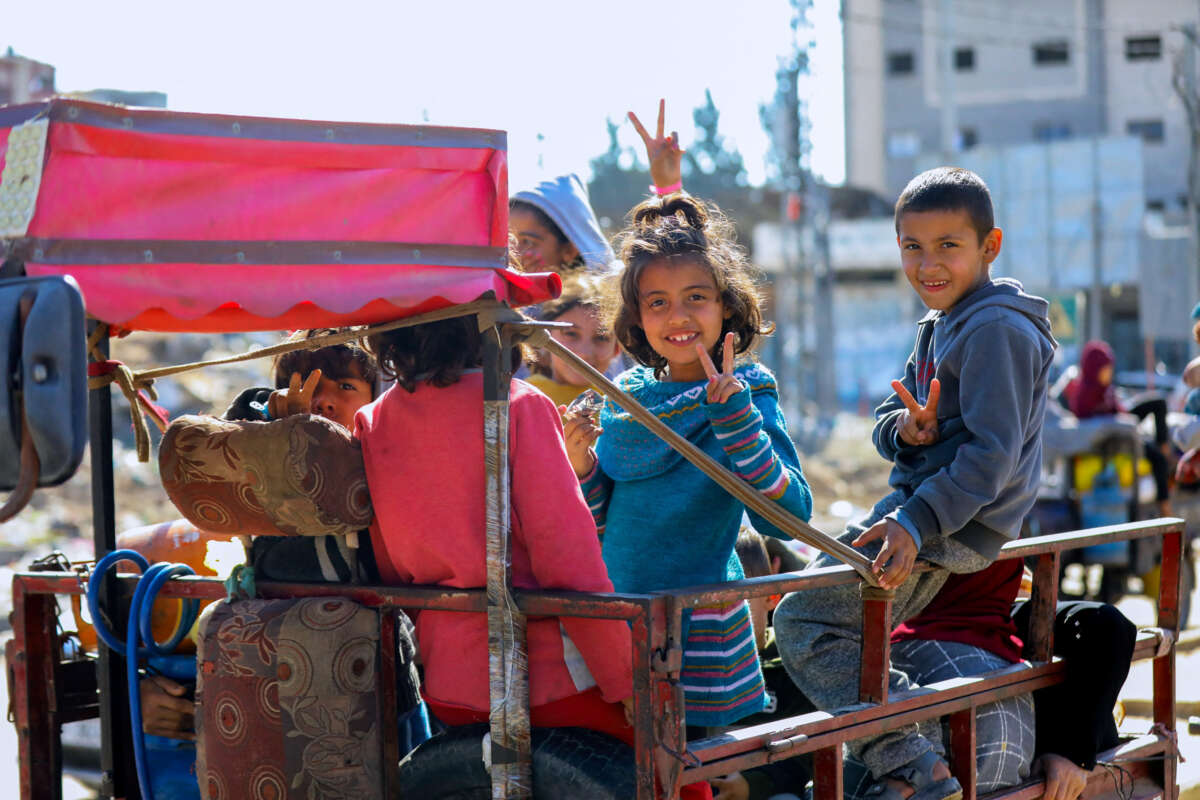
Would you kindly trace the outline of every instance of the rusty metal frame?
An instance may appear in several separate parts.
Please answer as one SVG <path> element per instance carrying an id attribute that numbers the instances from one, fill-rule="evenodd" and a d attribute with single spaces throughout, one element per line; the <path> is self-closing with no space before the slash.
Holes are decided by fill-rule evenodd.
<path id="1" fill-rule="evenodd" d="M 674 797 L 681 785 L 809 752 L 813 753 L 817 800 L 841 800 L 842 743 L 895 726 L 946 714 L 951 718 L 951 760 L 968 800 L 975 799 L 973 748 L 975 709 L 982 704 L 1061 682 L 1064 670 L 1051 656 L 1060 552 L 1100 542 L 1164 536 L 1158 634 L 1141 636 L 1134 657 L 1154 659 L 1154 719 L 1169 729 L 1174 725 L 1174 640 L 1177 635 L 1183 531 L 1181 520 L 1157 520 L 1034 538 L 1007 544 L 999 557 L 1036 559 L 1031 643 L 1038 658 L 1032 669 L 1011 669 L 944 683 L 889 697 L 887 677 L 892 594 L 876 587 L 860 553 L 844 553 L 849 565 L 650 594 L 590 594 L 515 590 L 511 584 L 507 458 L 509 358 L 514 340 L 538 338 L 569 361 L 575 357 L 518 315 L 500 307 L 477 315 L 484 343 L 484 416 L 487 493 L 487 589 L 260 583 L 261 597 L 282 598 L 339 595 L 375 608 L 423 608 L 488 614 L 493 797 L 531 797 L 528 678 L 524 642 L 526 616 L 563 616 L 627 620 L 632 630 L 637 800 Z M 863 629 L 859 694 L 865 705 L 836 714 L 822 712 L 734 730 L 705 740 L 686 742 L 683 695 L 679 680 L 682 658 L 681 628 L 683 612 L 694 607 L 848 583 L 863 584 Z M 54 594 L 83 594 L 87 585 L 76 573 L 35 572 L 13 576 L 14 636 L 9 646 L 10 691 L 20 742 L 21 798 L 57 800 L 61 792 L 61 722 L 100 714 L 103 731 L 104 795 L 138 797 L 126 745 L 130 733 L 117 657 L 99 647 L 96 694 L 59 692 L 66 671 L 57 637 Z M 91 392 L 94 527 L 97 557 L 115 547 L 109 395 L 106 387 Z M 836 541 L 787 514 L 694 453 L 650 414 L 643 421 L 723 486 L 797 538 L 836 550 Z M 1165 731 L 1124 746 L 1123 757 L 1157 760 L 1136 762 L 1135 777 L 1161 785 L 1164 800 L 1176 800 L 1176 753 Z M 214 578 L 180 578 L 163 587 L 162 597 L 221 598 L 225 587 Z M 108 574 L 101 608 L 116 608 L 121 591 L 129 592 L 137 577 Z M 1041 790 L 1033 783 L 996 795 L 1011 800 L 1032 800 Z M 621 391 L 582 363 L 571 362 L 609 395 Z M 384 692 L 380 702 L 394 704 L 394 693 Z M 385 624 L 384 641 L 395 635 Z"/>
<path id="2" fill-rule="evenodd" d="M 853 569 L 843 566 L 673 592 L 638 595 L 513 591 L 513 604 L 521 615 L 585 617 L 628 620 L 632 630 L 636 734 L 637 800 L 662 798 L 658 785 L 675 791 L 681 785 L 809 752 L 813 753 L 818 800 L 840 799 L 841 746 L 845 741 L 902 724 L 945 714 L 951 718 L 951 761 L 969 800 L 976 797 L 971 742 L 977 706 L 1062 682 L 1063 663 L 1052 660 L 928 686 L 840 714 L 821 712 L 750 727 L 684 745 L 682 699 L 678 683 L 679 656 L 678 625 L 684 609 L 716 600 L 741 599 L 859 581 Z M 14 629 L 10 680 L 21 747 L 22 800 L 57 798 L 57 723 L 79 714 L 55 701 L 59 670 L 52 613 L 54 594 L 79 594 L 87 590 L 76 574 L 36 572 L 14 576 Z M 1060 551 L 1105 540 L 1164 536 L 1158 628 L 1140 633 L 1133 658 L 1154 660 L 1154 721 L 1174 727 L 1174 641 L 1177 634 L 1182 526 L 1180 520 L 1153 520 L 1126 525 L 1040 537 L 1009 543 L 1000 558 L 1042 557 L 1035 578 L 1035 597 L 1051 598 L 1056 577 L 1046 567 Z M 433 608 L 464 612 L 487 612 L 487 590 L 262 583 L 259 588 L 263 597 L 346 596 L 372 607 Z M 1153 733 L 1119 747 L 1110 757 L 1131 760 L 1124 764 L 1134 778 L 1161 787 L 1164 800 L 1177 800 L 1175 745 L 1165 733 Z M 880 649 L 888 637 L 887 615 L 869 613 L 864 632 L 865 681 L 882 683 Z M 222 598 L 225 589 L 217 579 L 188 577 L 173 581 L 161 591 L 164 597 Z M 991 795 L 992 800 L 1032 800 L 1041 794 L 1040 781 Z M 1105 791 L 1107 776 L 1094 776 L 1085 797 Z M 127 591 L 137 577 L 120 578 Z M 1054 610 L 1043 599 L 1036 609 Z"/>

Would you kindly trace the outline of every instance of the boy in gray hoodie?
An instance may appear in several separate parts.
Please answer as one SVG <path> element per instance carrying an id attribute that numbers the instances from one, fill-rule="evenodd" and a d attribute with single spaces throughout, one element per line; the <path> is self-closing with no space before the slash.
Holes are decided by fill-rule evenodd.
<path id="1" fill-rule="evenodd" d="M 894 590 L 894 625 L 915 615 L 934 597 L 950 573 L 974 572 L 992 563 L 1003 543 L 1018 536 L 1022 520 L 1034 502 L 1041 466 L 1041 431 L 1046 404 L 1047 376 L 1055 346 L 1044 300 L 1024 293 L 1016 280 L 990 278 L 989 267 L 1001 251 L 1002 231 L 994 225 L 990 195 L 984 181 L 968 170 L 944 167 L 922 173 L 911 181 L 896 203 L 895 222 L 905 276 L 930 311 L 919 321 L 914 349 L 893 394 L 877 410 L 873 440 L 880 454 L 894 464 L 889 481 L 893 491 L 839 537 L 868 556 L 881 587 Z M 858 702 L 861 604 L 858 585 L 794 592 L 783 599 L 774 616 L 781 656 L 792 679 L 818 708 L 832 710 Z M 877 781 L 871 792 L 881 800 L 944 800 L 961 797 L 962 788 L 950 774 L 939 750 L 909 725 L 850 743 L 850 753 L 866 764 Z M 892 668 L 889 685 L 893 692 L 914 688 L 906 675 Z M 912 568 L 918 556 L 938 568 L 913 576 Z M 837 562 L 823 555 L 808 566 L 817 569 Z"/>

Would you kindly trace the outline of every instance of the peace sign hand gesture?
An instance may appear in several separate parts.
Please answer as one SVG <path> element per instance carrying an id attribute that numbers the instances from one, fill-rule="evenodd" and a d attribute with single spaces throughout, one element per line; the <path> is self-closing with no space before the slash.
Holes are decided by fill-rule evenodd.
<path id="1" fill-rule="evenodd" d="M 268 400 L 268 412 L 272 420 L 281 419 L 290 415 L 302 413 L 311 413 L 313 396 L 322 376 L 322 370 L 314 369 L 308 376 L 301 386 L 301 377 L 299 373 L 293 372 L 290 379 L 289 388 L 273 391 Z"/>
<path id="2" fill-rule="evenodd" d="M 899 380 L 895 380 L 890 384 L 905 406 L 896 421 L 896 430 L 901 440 L 910 445 L 931 445 L 939 439 L 937 412 L 937 406 L 940 395 L 940 381 L 935 378 L 931 381 L 927 403 L 922 407 Z"/>
<path id="3" fill-rule="evenodd" d="M 655 136 L 651 137 L 634 112 L 628 112 L 628 117 L 644 143 L 652 181 L 656 187 L 668 187 L 681 182 L 681 159 L 684 152 L 679 146 L 678 134 L 673 130 L 669 136 L 664 136 L 665 118 L 665 99 L 660 99 L 659 109 Z"/>
<path id="4" fill-rule="evenodd" d="M 723 368 L 719 374 L 715 365 L 702 343 L 697 342 L 696 347 L 700 360 L 708 377 L 708 382 L 706 386 L 708 404 L 722 404 L 744 388 L 744 384 L 734 376 L 734 332 L 728 332 L 725 337 L 722 348 L 723 354 Z"/>

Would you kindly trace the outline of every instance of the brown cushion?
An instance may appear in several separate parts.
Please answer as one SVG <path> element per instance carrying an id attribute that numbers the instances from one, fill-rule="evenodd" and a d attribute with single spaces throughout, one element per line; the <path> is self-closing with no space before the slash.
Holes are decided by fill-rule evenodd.
<path id="1" fill-rule="evenodd" d="M 165 491 L 184 517 L 201 529 L 215 533 L 258 535 L 348 535 L 367 526 L 373 517 L 360 445 L 344 427 L 315 415 L 295 415 L 269 422 L 222 420 L 214 417 L 190 415 L 177 418 L 164 433 L 159 455 L 160 472 Z"/>
<path id="2" fill-rule="evenodd" d="M 382 682 L 395 679 L 380 650 L 380 613 L 339 597 L 294 600 L 255 600 L 215 603 L 200 619 L 196 701 L 197 775 L 201 797 L 217 800 L 240 800 L 244 798 L 385 798 L 384 752 L 395 752 L 396 707 L 384 708 L 389 695 L 381 690 Z"/>

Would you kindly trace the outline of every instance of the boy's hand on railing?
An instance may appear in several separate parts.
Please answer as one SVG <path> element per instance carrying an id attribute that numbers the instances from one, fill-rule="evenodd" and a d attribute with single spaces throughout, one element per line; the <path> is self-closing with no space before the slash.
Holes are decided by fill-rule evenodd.
<path id="1" fill-rule="evenodd" d="M 563 432 L 568 458 L 578 478 L 582 479 L 588 476 L 595 467 L 596 457 L 592 447 L 603 430 L 591 414 L 576 413 L 563 419 Z M 563 405 L 558 408 L 560 414 L 567 413 L 567 406 Z"/>
<path id="2" fill-rule="evenodd" d="M 644 143 L 652 181 L 656 187 L 669 187 L 681 182 L 681 159 L 684 152 L 679 146 L 678 133 L 673 131 L 669 136 L 664 136 L 665 108 L 665 98 L 660 101 L 655 137 L 651 137 L 634 112 L 628 112 L 628 117 Z"/>
<path id="3" fill-rule="evenodd" d="M 883 546 L 872 563 L 871 568 L 882 589 L 894 589 L 901 585 L 911 574 L 918 552 L 915 542 L 912 537 L 904 527 L 892 519 L 884 519 L 870 527 L 851 542 L 852 546 L 860 547 L 877 540 L 883 540 Z"/>
<path id="4" fill-rule="evenodd" d="M 289 387 L 272 392 L 268 400 L 268 413 L 273 420 L 300 413 L 311 413 L 313 397 L 322 377 L 322 371 L 315 368 L 301 384 L 301 374 L 293 372 L 291 376 Z"/>
<path id="5" fill-rule="evenodd" d="M 722 404 L 744 388 L 742 382 L 734 376 L 734 333 L 728 332 L 723 343 L 723 362 L 722 371 L 718 372 L 714 363 L 702 343 L 697 343 L 695 347 L 708 379 L 706 388 L 708 404 Z"/>
<path id="6" fill-rule="evenodd" d="M 937 406 L 940 395 L 940 381 L 934 377 L 931 382 L 927 401 L 924 406 L 920 405 L 900 380 L 894 380 L 891 386 L 905 406 L 896 421 L 896 431 L 901 440 L 910 445 L 929 445 L 935 443 L 939 438 L 937 412 Z"/>

